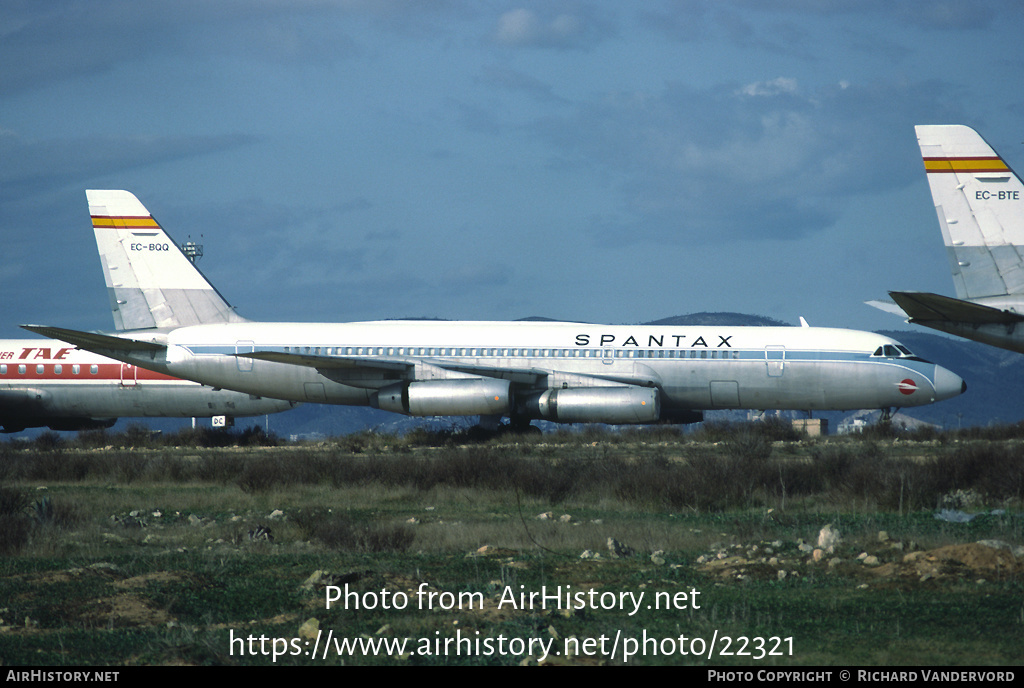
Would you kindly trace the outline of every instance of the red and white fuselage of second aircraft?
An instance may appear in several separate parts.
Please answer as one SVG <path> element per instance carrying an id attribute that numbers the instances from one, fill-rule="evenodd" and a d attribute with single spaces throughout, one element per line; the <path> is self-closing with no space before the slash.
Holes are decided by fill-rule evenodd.
<path id="1" fill-rule="evenodd" d="M 77 430 L 110 426 L 120 417 L 237 417 L 269 414 L 292 408 L 296 403 L 225 390 L 220 390 L 100 356 L 58 341 L 39 339 L 0 340 L 0 424 L 5 432 L 16 432 L 29 427 L 49 427 L 56 430 Z"/>

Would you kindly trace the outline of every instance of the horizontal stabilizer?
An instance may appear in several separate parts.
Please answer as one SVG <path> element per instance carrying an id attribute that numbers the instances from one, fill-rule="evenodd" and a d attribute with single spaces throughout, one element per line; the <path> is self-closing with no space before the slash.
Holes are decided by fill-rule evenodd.
<path id="1" fill-rule="evenodd" d="M 918 292 L 889 292 L 893 299 L 913 321 L 944 321 L 975 324 L 1008 324 L 1024 321 L 1024 316 L 1012 312 L 932 293 Z"/>
<path id="2" fill-rule="evenodd" d="M 166 349 L 165 345 L 153 342 L 128 339 L 91 332 L 87 332 L 47 326 L 27 325 L 21 325 L 23 329 L 48 337 L 73 344 L 84 350 L 96 352 L 160 352 Z"/>

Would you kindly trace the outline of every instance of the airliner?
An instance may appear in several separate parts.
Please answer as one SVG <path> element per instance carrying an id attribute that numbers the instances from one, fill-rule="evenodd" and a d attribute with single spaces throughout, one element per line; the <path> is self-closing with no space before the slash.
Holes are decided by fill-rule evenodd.
<path id="1" fill-rule="evenodd" d="M 998 347 L 1024 353 L 1024 188 L 1021 179 L 974 129 L 962 125 L 920 125 L 915 127 L 927 177 L 952 273 L 957 298 L 927 292 L 897 291 L 888 292 L 900 309 L 873 300 L 871 305 L 907 316 L 909 322 Z"/>
<path id="2" fill-rule="evenodd" d="M 18 432 L 31 427 L 48 427 L 53 430 L 72 431 L 112 427 L 119 417 L 240 417 L 275 413 L 292 408 L 296 402 L 253 396 L 247 393 L 215 389 L 80 350 L 67 343 L 35 339 L 0 340 L 0 427 L 4 433 Z"/>
<path id="3" fill-rule="evenodd" d="M 382 321 L 346 323 L 276 323 L 248 321 L 233 310 L 134 195 L 124 190 L 89 190 L 87 196 L 111 305 L 125 330 L 111 335 L 32 325 L 24 328 L 136 366 L 221 388 L 295 401 L 368 406 L 413 416 L 479 416 L 488 422 L 506 418 L 513 428 L 525 429 L 533 419 L 569 423 L 643 424 L 700 422 L 704 409 L 786 409 L 803 411 L 914 407 L 953 397 L 967 389 L 960 376 L 916 356 L 892 338 L 867 332 L 813 327 L 621 326 L 555 322 Z"/>

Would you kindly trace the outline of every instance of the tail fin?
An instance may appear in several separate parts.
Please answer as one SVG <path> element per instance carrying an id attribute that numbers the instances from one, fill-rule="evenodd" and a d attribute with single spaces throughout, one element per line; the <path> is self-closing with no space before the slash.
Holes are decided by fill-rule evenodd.
<path id="1" fill-rule="evenodd" d="M 86 190 L 87 198 L 115 324 L 116 330 L 131 330 L 155 328 L 169 328 L 201 324 L 236 322 L 244 322 L 180 249 L 133 194 L 122 190 Z"/>
<path id="2" fill-rule="evenodd" d="M 1024 293 L 1024 187 L 1020 179 L 979 134 L 969 127 L 960 125 L 920 125 L 915 128 L 953 275 L 957 296 L 961 299 L 977 299 Z"/>

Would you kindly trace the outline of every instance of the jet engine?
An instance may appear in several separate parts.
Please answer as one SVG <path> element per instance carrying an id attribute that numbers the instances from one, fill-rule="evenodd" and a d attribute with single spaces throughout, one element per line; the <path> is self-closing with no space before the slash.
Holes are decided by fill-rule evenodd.
<path id="1" fill-rule="evenodd" d="M 1 433 L 13 433 L 20 432 L 28 428 L 47 427 L 55 431 L 78 431 L 110 428 L 117 422 L 117 418 L 98 419 L 85 417 L 44 417 L 34 416 L 7 418 L 0 421 Z"/>
<path id="2" fill-rule="evenodd" d="M 552 389 L 526 397 L 520 411 L 527 417 L 566 423 L 588 423 L 633 424 L 652 423 L 659 420 L 660 412 L 659 394 L 657 389 L 631 386 L 601 387 Z"/>
<path id="3" fill-rule="evenodd" d="M 489 378 L 462 379 L 404 382 L 390 385 L 380 389 L 371 401 L 371 405 L 380 409 L 413 416 L 452 415 L 508 415 L 511 410 L 511 393 L 509 381 Z"/>

